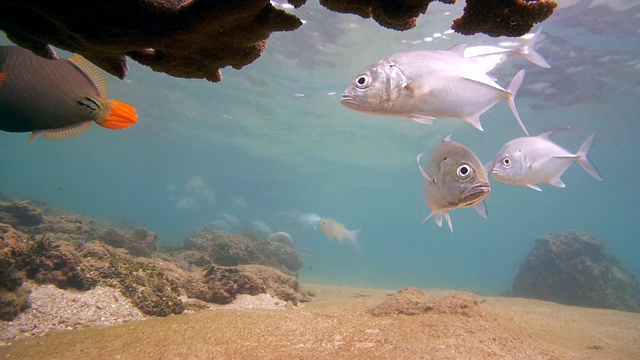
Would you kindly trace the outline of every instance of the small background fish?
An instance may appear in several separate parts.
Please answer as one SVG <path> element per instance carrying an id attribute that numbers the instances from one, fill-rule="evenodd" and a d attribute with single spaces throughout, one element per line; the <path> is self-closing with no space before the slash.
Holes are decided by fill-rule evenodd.
<path id="1" fill-rule="evenodd" d="M 357 238 L 360 232 L 360 229 L 356 230 L 348 230 L 344 225 L 340 223 L 335 220 L 328 218 L 322 218 L 319 223 L 322 230 L 329 238 L 337 240 L 341 242 L 344 240 L 348 240 L 357 245 Z"/>

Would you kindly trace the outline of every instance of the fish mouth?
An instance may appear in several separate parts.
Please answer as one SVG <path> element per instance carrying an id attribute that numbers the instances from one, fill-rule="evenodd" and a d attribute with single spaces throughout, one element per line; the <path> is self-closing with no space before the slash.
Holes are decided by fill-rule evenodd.
<path id="1" fill-rule="evenodd" d="M 490 184 L 487 182 L 479 182 L 467 188 L 462 192 L 460 202 L 459 200 L 459 205 L 462 205 L 464 207 L 472 206 L 479 202 L 483 200 L 489 195 L 491 191 Z"/>

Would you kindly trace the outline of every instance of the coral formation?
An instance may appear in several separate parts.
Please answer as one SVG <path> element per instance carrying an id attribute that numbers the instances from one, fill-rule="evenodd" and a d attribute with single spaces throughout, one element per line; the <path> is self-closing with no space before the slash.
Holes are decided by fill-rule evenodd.
<path id="1" fill-rule="evenodd" d="M 38 226 L 44 222 L 42 211 L 36 208 L 32 202 L 27 200 L 19 201 L 4 204 L 0 202 L 0 222 L 8 224 L 17 227 L 21 226 L 28 227 Z"/>
<path id="2" fill-rule="evenodd" d="M 525 260 L 521 265 L 519 273 L 514 278 L 512 295 L 551 301 L 572 305 L 606 308 L 640 312 L 640 281 L 623 266 L 615 257 L 607 252 L 600 240 L 580 232 L 570 232 L 566 234 L 547 234 L 537 239 L 534 246 Z"/>
<path id="3" fill-rule="evenodd" d="M 557 3 L 553 0 L 538 0 L 534 1 L 528 0 L 467 0 L 463 16 L 454 20 L 452 27 L 453 30 L 464 35 L 472 35 L 478 33 L 484 33 L 493 37 L 504 36 L 516 37 L 524 35 L 531 30 L 534 24 L 541 22 L 545 20 L 552 15 Z"/>
<path id="4" fill-rule="evenodd" d="M 298 18 L 274 7 L 266 0 L 236 1 L 178 0 L 111 1 L 83 2 L 72 0 L 55 1 L 25 0 L 4 2 L 0 6 L 0 27 L 11 41 L 45 58 L 57 58 L 51 45 L 80 54 L 101 68 L 120 78 L 124 78 L 128 71 L 125 55 L 153 69 L 176 77 L 203 78 L 213 81 L 220 81 L 222 77 L 219 69 L 228 66 L 239 69 L 257 59 L 265 48 L 269 35 L 275 31 L 292 31 L 302 24 Z"/>
<path id="5" fill-rule="evenodd" d="M 220 69 L 229 66 L 240 69 L 258 58 L 267 46 L 267 40 L 273 31 L 293 31 L 303 24 L 296 16 L 276 8 L 268 0 L 234 1 L 178 0 L 108 1 L 82 2 L 78 0 L 45 1 L 41 0 L 5 1 L 0 4 L 0 27 L 11 41 L 49 59 L 58 58 L 53 46 L 80 54 L 106 71 L 122 79 L 128 72 L 126 56 L 157 71 L 184 78 L 202 78 L 219 82 L 222 78 Z M 544 20 L 551 15 L 556 4 L 553 0 L 529 1 L 525 0 L 491 1 L 468 0 L 464 15 L 454 22 L 453 29 L 466 35 L 481 32 L 494 36 L 519 36 L 530 30 L 533 24 Z M 322 0 L 321 4 L 333 11 L 356 14 L 365 18 L 372 18 L 383 26 L 397 30 L 405 30 L 415 27 L 418 16 L 426 12 L 431 0 Z M 303 6 L 306 0 L 288 0 L 295 7 Z M 456 0 L 437 0 L 451 5 Z"/>
<path id="6" fill-rule="evenodd" d="M 362 1 L 326 0 L 320 0 L 321 4 L 330 10 L 335 12 L 355 14 L 364 18 L 372 18 L 379 24 L 384 27 L 395 30 L 408 30 L 416 26 L 418 15 L 427 13 L 427 9 L 432 0 L 417 1 L 413 0 L 366 0 Z M 446 4 L 453 4 L 456 0 L 437 0 Z"/>
<path id="7" fill-rule="evenodd" d="M 187 257 L 199 266 L 207 265 L 209 260 L 218 265 L 227 266 L 233 266 L 245 264 L 254 264 L 270 266 L 284 272 L 291 273 L 301 269 L 303 261 L 293 245 L 286 240 L 283 235 L 277 235 L 269 240 L 252 233 L 235 234 L 207 228 L 185 240 L 184 249 L 190 251 Z M 192 252 L 197 251 L 200 255 Z"/>

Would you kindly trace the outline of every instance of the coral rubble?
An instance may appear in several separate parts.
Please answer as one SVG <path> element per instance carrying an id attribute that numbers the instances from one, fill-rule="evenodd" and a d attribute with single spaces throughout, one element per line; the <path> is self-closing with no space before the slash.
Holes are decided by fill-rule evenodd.
<path id="1" fill-rule="evenodd" d="M 301 19 L 275 7 L 268 0 L 222 1 L 190 0 L 97 1 L 61 0 L 55 1 L 23 0 L 0 2 L 0 28 L 10 40 L 42 57 L 53 59 L 58 57 L 52 46 L 78 53 L 106 71 L 122 79 L 127 75 L 126 56 L 157 71 L 184 78 L 202 78 L 212 81 L 219 81 L 223 78 L 220 69 L 229 66 L 240 69 L 258 58 L 265 49 L 271 33 L 277 31 L 293 31 L 302 25 Z M 492 36 L 519 36 L 530 30 L 534 23 L 541 22 L 550 16 L 557 4 L 552 0 L 494 0 L 488 1 L 468 0 L 464 15 L 454 22 L 453 29 L 465 35 L 483 32 Z M 418 15 L 425 13 L 431 0 L 320 0 L 321 4 L 333 11 L 356 14 L 365 18 L 371 17 L 381 25 L 396 30 L 405 30 L 415 27 Z M 300 8 L 307 0 L 289 0 L 290 4 Z M 456 0 L 437 0 L 451 5 Z"/>
<path id="2" fill-rule="evenodd" d="M 452 27 L 453 30 L 464 35 L 472 35 L 478 33 L 484 33 L 493 37 L 504 36 L 517 37 L 525 34 L 530 31 L 534 24 L 541 22 L 545 20 L 552 15 L 557 3 L 553 0 L 538 0 L 534 1 L 528 0 L 467 0 L 463 16 L 454 20 Z"/>
<path id="3" fill-rule="evenodd" d="M 632 274 L 612 255 L 607 252 L 601 241 L 582 232 L 570 232 L 566 234 L 547 234 L 537 239 L 534 246 L 525 260 L 521 265 L 519 273 L 514 278 L 512 295 L 517 296 L 552 301 L 565 304 L 592 307 L 606 308 L 640 312 L 640 281 Z"/>

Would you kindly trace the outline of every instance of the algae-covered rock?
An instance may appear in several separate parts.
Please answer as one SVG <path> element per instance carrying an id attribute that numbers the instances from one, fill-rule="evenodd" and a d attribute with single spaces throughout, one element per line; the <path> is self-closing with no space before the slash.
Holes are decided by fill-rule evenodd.
<path id="1" fill-rule="evenodd" d="M 534 246 L 520 268 L 519 272 L 514 279 L 512 292 L 514 296 L 547 300 L 570 305 L 605 308 L 640 312 L 640 281 L 631 273 L 612 255 L 607 252 L 600 240 L 580 232 L 570 232 L 566 234 L 547 234 L 537 239 Z"/>
<path id="2" fill-rule="evenodd" d="M 0 203 L 0 223 L 5 223 L 15 227 L 22 226 L 28 227 L 35 226 L 42 224 L 44 220 L 43 215 L 41 210 L 35 207 L 31 201 L 26 200 L 24 201 L 20 201 L 4 204 Z"/>
<path id="3" fill-rule="evenodd" d="M 138 227 L 128 233 L 120 229 L 112 227 L 108 227 L 100 231 L 95 237 L 95 239 L 114 247 L 127 249 L 133 256 L 150 257 L 156 250 L 156 243 L 157 235 L 143 227 Z"/>
<path id="4" fill-rule="evenodd" d="M 15 264 L 24 253 L 26 246 L 22 235 L 10 226 L 6 224 L 0 224 L 0 320 L 10 321 L 25 309 L 29 307 L 28 296 L 29 290 L 23 286 L 24 275 Z"/>
<path id="5" fill-rule="evenodd" d="M 253 233 L 235 234 L 207 228 L 185 240 L 184 249 L 188 251 L 198 251 L 204 255 L 198 257 L 192 253 L 189 258 L 199 261 L 198 266 L 204 266 L 201 260 L 210 259 L 217 265 L 228 266 L 233 266 L 251 264 L 270 266 L 284 272 L 292 273 L 300 269 L 303 264 L 302 258 L 293 245 L 293 240 L 283 240 L 283 235 L 266 239 Z"/>

